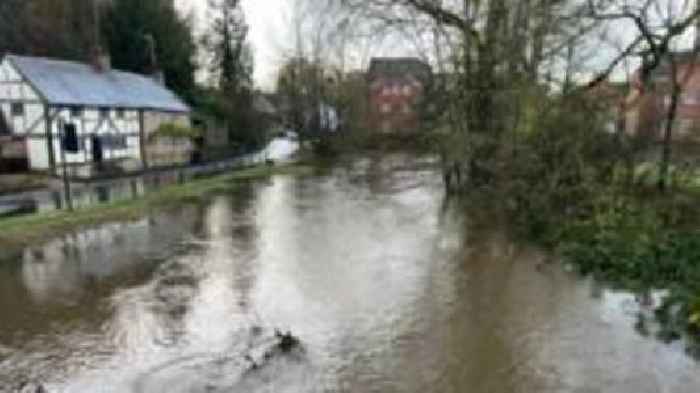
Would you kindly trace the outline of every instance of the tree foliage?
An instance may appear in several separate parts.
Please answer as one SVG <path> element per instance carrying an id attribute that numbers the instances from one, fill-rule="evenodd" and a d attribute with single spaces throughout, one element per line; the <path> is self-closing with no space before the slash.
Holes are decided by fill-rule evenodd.
<path id="1" fill-rule="evenodd" d="M 249 28 L 247 24 L 240 0 L 209 0 L 210 24 L 202 39 L 202 44 L 206 51 L 206 58 L 211 87 L 200 91 L 206 93 L 198 97 L 201 110 L 226 125 L 231 143 L 248 147 L 255 147 L 261 145 L 265 136 L 262 124 L 253 107 L 253 55 L 248 39 Z"/>
<path id="2" fill-rule="evenodd" d="M 174 123 L 163 123 L 153 132 L 149 135 L 150 141 L 160 138 L 182 139 L 187 140 L 194 140 L 201 136 L 201 130 L 184 126 Z"/>
<path id="3" fill-rule="evenodd" d="M 146 2 L 139 0 L 114 0 L 113 4 L 106 11 L 102 28 L 114 68 L 140 73 L 149 74 L 160 68 L 164 74 L 167 86 L 185 98 L 191 100 L 195 83 L 196 59 L 197 48 L 190 23 L 173 8 L 170 0 L 151 0 Z M 151 54 L 150 39 L 155 47 L 155 64 Z"/>
<path id="4" fill-rule="evenodd" d="M 2 0 L 0 4 L 0 54 L 11 53 L 89 62 L 96 47 L 100 46 L 111 55 L 113 66 L 118 69 L 147 74 L 159 67 L 164 73 L 167 85 L 186 99 L 190 99 L 195 82 L 194 77 L 196 69 L 196 45 L 190 23 L 172 7 L 172 1 L 162 0 L 114 0 L 110 2 L 95 0 Z M 153 41 L 158 64 L 154 64 L 150 54 L 149 39 Z"/>
<path id="5" fill-rule="evenodd" d="M 295 57 L 286 61 L 281 68 L 277 76 L 276 90 L 279 97 L 283 97 L 285 104 L 283 109 L 285 117 L 287 118 L 292 128 L 301 134 L 306 134 L 311 130 L 308 130 L 309 125 L 309 117 L 314 108 L 318 106 L 318 102 L 323 81 L 324 70 L 320 65 L 314 64 L 304 57 Z"/>
<path id="6" fill-rule="evenodd" d="M 63 1 L 43 0 L 3 0 L 0 4 L 0 55 L 9 52 L 22 55 L 31 55 L 63 58 L 84 61 L 88 59 L 89 49 L 94 40 L 94 19 L 92 15 L 92 0 L 67 0 Z"/>
<path id="7" fill-rule="evenodd" d="M 666 287 L 670 294 L 656 313 L 673 339 L 686 332 L 700 338 L 700 299 L 697 234 L 697 187 L 676 180 L 683 166 L 674 164 L 675 118 L 689 77 L 681 71 L 697 66 L 700 36 L 693 45 L 688 33 L 693 26 L 700 27 L 700 1 L 657 0 L 343 0 L 350 13 L 362 15 L 375 26 L 396 30 L 414 39 L 436 69 L 436 83 L 428 98 L 432 105 L 427 131 L 435 135 L 435 152 L 440 155 L 447 193 L 463 197 L 483 195 L 508 215 L 516 234 L 561 251 L 565 260 L 598 277 L 637 293 Z M 651 143 L 625 129 L 626 113 L 634 111 L 660 138 Z M 634 98 L 641 94 L 653 99 L 661 114 L 660 119 L 643 119 L 645 108 L 634 107 Z M 641 161 L 656 169 L 653 188 L 638 168 Z M 607 94 L 621 75 L 629 77 L 621 92 Z M 639 89 L 630 93 L 630 84 Z"/>
<path id="8" fill-rule="evenodd" d="M 210 59 L 210 72 L 215 79 L 219 89 L 228 91 L 232 95 L 239 94 L 242 89 L 250 90 L 252 85 L 253 64 L 252 51 L 247 39 L 249 30 L 241 4 L 241 0 L 209 0 L 210 11 L 212 16 L 209 30 L 205 36 L 203 42 L 208 51 Z"/>

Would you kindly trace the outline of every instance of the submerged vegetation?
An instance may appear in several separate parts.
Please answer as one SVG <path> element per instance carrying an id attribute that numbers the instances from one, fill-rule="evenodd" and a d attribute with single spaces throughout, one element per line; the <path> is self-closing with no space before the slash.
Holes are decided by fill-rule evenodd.
<path id="1" fill-rule="evenodd" d="M 155 209 L 163 209 L 187 202 L 197 202 L 217 193 L 224 192 L 235 186 L 237 181 L 261 178 L 275 175 L 311 173 L 311 167 L 302 165 L 272 166 L 264 165 L 207 178 L 192 181 L 187 183 L 167 186 L 147 194 L 142 198 L 131 200 L 125 200 L 78 209 L 72 212 L 66 211 L 57 211 L 4 219 L 0 221 L 0 249 L 8 250 L 33 244 L 79 228 L 97 225 L 108 222 L 129 220 L 141 218 Z"/>
<path id="2" fill-rule="evenodd" d="M 489 200 L 506 211 L 514 235 L 523 240 L 533 242 L 552 251 L 566 264 L 610 287 L 635 293 L 643 306 L 653 308 L 658 326 L 657 336 L 665 341 L 686 337 L 690 352 L 697 353 L 700 334 L 700 235 L 697 180 L 693 171 L 681 164 L 684 157 L 677 157 L 678 166 L 670 166 L 668 185 L 663 191 L 658 188 L 659 169 L 645 158 L 658 147 L 655 143 L 641 143 L 632 136 L 604 132 L 604 124 L 592 108 L 586 108 L 587 100 L 583 97 L 568 97 L 569 103 L 552 103 L 556 109 L 539 113 L 534 124 L 535 132 L 520 131 L 494 149 L 495 154 L 479 161 L 478 178 L 470 178 L 475 187 L 459 195 L 468 199 L 481 194 L 491 195 Z M 654 304 L 652 293 L 663 293 L 658 304 Z M 577 111 L 570 110 L 569 104 L 577 106 Z M 643 147 L 630 151 L 635 144 Z"/>
<path id="3" fill-rule="evenodd" d="M 562 123 L 568 127 L 566 134 L 543 133 L 536 136 L 525 136 L 511 158 L 500 161 L 504 167 L 498 173 L 498 178 L 481 187 L 490 194 L 495 190 L 502 196 L 494 200 L 497 204 L 505 201 L 514 233 L 520 238 L 548 248 L 583 275 L 590 275 L 607 286 L 636 293 L 643 306 L 657 306 L 655 314 L 660 325 L 658 336 L 666 341 L 687 336 L 690 350 L 697 352 L 696 341 L 700 336 L 700 227 L 697 220 L 700 216 L 695 178 L 678 170 L 671 172 L 670 187 L 663 191 L 657 189 L 658 172 L 638 169 L 639 165 L 618 158 L 615 153 L 622 143 L 631 143 L 628 137 L 614 138 L 604 133 L 579 128 L 578 134 L 575 124 Z M 651 293 L 663 290 L 661 304 L 653 304 Z M 544 127 L 553 131 L 558 127 Z"/>
<path id="4" fill-rule="evenodd" d="M 558 250 L 566 262 L 573 264 L 584 274 L 590 274 L 598 279 L 611 285 L 638 293 L 643 301 L 651 301 L 651 292 L 658 289 L 668 292 L 655 312 L 661 325 L 658 335 L 665 340 L 677 339 L 689 333 L 692 351 L 697 353 L 700 334 L 700 229 L 682 222 L 698 216 L 695 207 L 674 205 L 673 201 L 661 201 L 653 198 L 612 194 L 598 199 L 589 213 L 575 219 L 565 221 L 556 237 Z"/>

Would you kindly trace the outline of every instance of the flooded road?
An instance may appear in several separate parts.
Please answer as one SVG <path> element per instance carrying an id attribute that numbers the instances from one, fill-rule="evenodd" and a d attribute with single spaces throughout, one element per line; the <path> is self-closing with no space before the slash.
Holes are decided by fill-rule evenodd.
<path id="1" fill-rule="evenodd" d="M 632 295 L 600 290 L 553 265 L 541 265 L 544 256 L 529 248 L 511 243 L 499 231 L 485 230 L 443 202 L 440 180 L 426 163 L 393 158 L 356 160 L 322 175 L 298 177 L 280 176 L 264 181 L 242 183 L 229 194 L 221 195 L 205 204 L 185 206 L 130 223 L 115 224 L 75 233 L 15 255 L 0 255 L 0 328 L 0 391 L 9 391 L 24 380 L 43 381 L 49 392 L 91 393 L 226 392 L 504 392 L 665 392 L 700 392 L 700 366 L 684 354 L 683 348 L 640 336 L 634 329 L 637 307 Z M 289 353 L 269 352 L 277 329 L 297 336 L 303 346 Z"/>

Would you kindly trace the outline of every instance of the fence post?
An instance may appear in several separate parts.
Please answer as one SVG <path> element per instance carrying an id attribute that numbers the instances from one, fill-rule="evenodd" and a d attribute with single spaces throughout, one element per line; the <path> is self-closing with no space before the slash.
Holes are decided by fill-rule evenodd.
<path id="1" fill-rule="evenodd" d="M 66 205 L 69 211 L 73 211 L 74 210 L 72 201 L 70 181 L 68 177 L 68 166 L 66 161 L 65 146 L 65 130 L 62 118 L 58 121 L 59 133 L 58 131 L 59 138 L 59 142 L 61 157 L 63 172 L 63 177 L 64 192 L 66 201 Z"/>

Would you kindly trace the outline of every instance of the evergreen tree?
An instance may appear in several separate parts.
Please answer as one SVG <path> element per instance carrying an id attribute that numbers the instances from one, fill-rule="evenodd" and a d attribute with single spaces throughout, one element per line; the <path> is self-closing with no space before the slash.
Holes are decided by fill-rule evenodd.
<path id="1" fill-rule="evenodd" d="M 211 80 L 218 90 L 216 94 L 218 107 L 224 109 L 218 111 L 224 113 L 224 121 L 228 124 L 229 138 L 232 143 L 249 147 L 260 145 L 264 139 L 252 105 L 253 101 L 253 63 L 252 52 L 247 40 L 249 30 L 241 4 L 241 0 L 209 0 L 209 7 L 211 15 L 211 21 L 210 28 L 203 38 L 203 45 L 209 54 L 210 72 Z"/>
<path id="2" fill-rule="evenodd" d="M 106 10 L 102 28 L 114 68 L 145 74 L 152 73 L 157 66 L 163 71 L 167 86 L 186 99 L 191 100 L 195 88 L 196 56 L 196 45 L 191 26 L 188 20 L 180 16 L 169 0 L 114 0 L 112 5 Z M 151 45 L 154 46 L 158 65 L 153 64 L 151 53 Z"/>
<path id="3" fill-rule="evenodd" d="M 0 55 L 9 52 L 17 54 L 52 57 L 72 60 L 85 61 L 89 58 L 89 51 L 94 35 L 94 19 L 92 15 L 93 0 L 67 0 L 63 1 L 47 0 L 1 0 L 0 5 Z"/>
<path id="4" fill-rule="evenodd" d="M 212 22 L 210 30 L 204 38 L 204 44 L 211 54 L 211 74 L 220 89 L 232 96 L 242 94 L 242 90 L 250 90 L 252 83 L 253 63 L 251 50 L 247 40 L 249 30 L 241 4 L 241 0 L 209 0 L 209 5 L 212 15 Z"/>
<path id="5" fill-rule="evenodd" d="M 19 53 L 22 46 L 24 26 L 25 18 L 23 18 L 26 8 L 26 0 L 5 0 L 0 3 L 0 56 L 8 52 Z"/>

